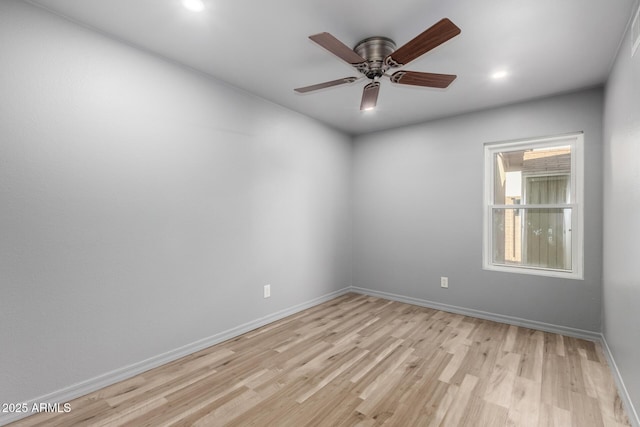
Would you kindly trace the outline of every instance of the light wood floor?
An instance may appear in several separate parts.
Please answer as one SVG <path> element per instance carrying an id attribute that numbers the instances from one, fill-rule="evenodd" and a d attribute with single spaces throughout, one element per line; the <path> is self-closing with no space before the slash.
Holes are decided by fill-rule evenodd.
<path id="1" fill-rule="evenodd" d="M 13 424 L 23 426 L 221 426 L 316 426 L 459 426 L 629 426 L 600 346 L 592 342 L 355 294 L 349 294 L 73 401 L 71 413 L 61 415 L 39 414 Z"/>

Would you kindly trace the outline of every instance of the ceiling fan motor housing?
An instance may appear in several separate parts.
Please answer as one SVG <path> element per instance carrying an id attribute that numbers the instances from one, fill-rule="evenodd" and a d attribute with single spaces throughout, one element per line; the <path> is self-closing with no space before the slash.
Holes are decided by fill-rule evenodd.
<path id="1" fill-rule="evenodd" d="M 367 76 L 370 79 L 380 78 L 390 66 L 385 64 L 385 58 L 395 51 L 396 47 L 395 42 L 389 38 L 375 36 L 377 37 L 370 37 L 359 42 L 353 50 L 359 55 L 367 61 L 365 66 L 358 68 L 360 72 Z"/>
<path id="2" fill-rule="evenodd" d="M 353 67 L 372 81 L 364 87 L 360 110 L 367 110 L 375 108 L 380 88 L 379 79 L 383 76 L 389 77 L 392 83 L 433 88 L 446 88 L 456 79 L 456 75 L 399 70 L 390 75 L 386 73 L 389 69 L 402 67 L 459 34 L 461 30 L 446 17 L 439 21 L 397 49 L 394 41 L 386 37 L 377 36 L 367 38 L 361 41 L 352 49 L 327 32 L 320 33 L 309 36 L 310 39 Z M 299 93 L 304 93 L 350 83 L 360 79 L 353 77 L 347 77 L 314 85 L 293 89 Z"/>

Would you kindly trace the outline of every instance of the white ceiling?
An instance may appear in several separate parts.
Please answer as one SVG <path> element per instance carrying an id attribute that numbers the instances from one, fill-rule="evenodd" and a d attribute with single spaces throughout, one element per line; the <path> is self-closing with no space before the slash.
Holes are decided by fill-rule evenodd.
<path id="1" fill-rule="evenodd" d="M 605 81 L 636 0 L 349 0 L 205 0 L 205 12 L 195 13 L 182 8 L 180 0 L 29 0 L 37 4 L 134 45 L 187 65 L 273 102 L 317 119 L 350 134 L 359 134 L 597 85 Z M 373 112 L 360 112 L 359 107 L 364 81 L 303 95 L 293 92 L 295 88 L 358 74 L 351 67 L 308 39 L 309 35 L 327 31 L 351 47 L 364 38 L 377 35 L 391 37 L 399 47 L 443 17 L 447 17 L 463 30 L 461 34 L 406 66 L 408 70 L 454 74 L 459 76 L 447 90 L 395 85 L 383 79 L 377 109 Z M 488 75 L 501 68 L 509 70 L 510 77 L 495 82 Z"/>

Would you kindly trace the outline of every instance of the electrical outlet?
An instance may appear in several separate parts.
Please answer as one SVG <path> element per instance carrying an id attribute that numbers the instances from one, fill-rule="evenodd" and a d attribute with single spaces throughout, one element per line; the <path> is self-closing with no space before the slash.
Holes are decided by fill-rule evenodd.
<path id="1" fill-rule="evenodd" d="M 265 298 L 269 298 L 271 295 L 271 289 L 270 284 L 266 284 L 268 285 L 264 285 L 263 293 L 264 297 Z"/>
<path id="2" fill-rule="evenodd" d="M 442 288 L 448 288 L 448 277 L 441 277 L 441 279 L 440 284 Z"/>

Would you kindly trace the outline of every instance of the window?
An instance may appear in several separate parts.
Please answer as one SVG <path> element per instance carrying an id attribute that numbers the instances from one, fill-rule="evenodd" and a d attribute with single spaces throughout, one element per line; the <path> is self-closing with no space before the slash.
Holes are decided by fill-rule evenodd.
<path id="1" fill-rule="evenodd" d="M 485 144 L 485 196 L 483 269 L 578 279 L 583 279 L 583 247 L 582 243 L 583 219 L 583 133 L 523 141 Z"/>

